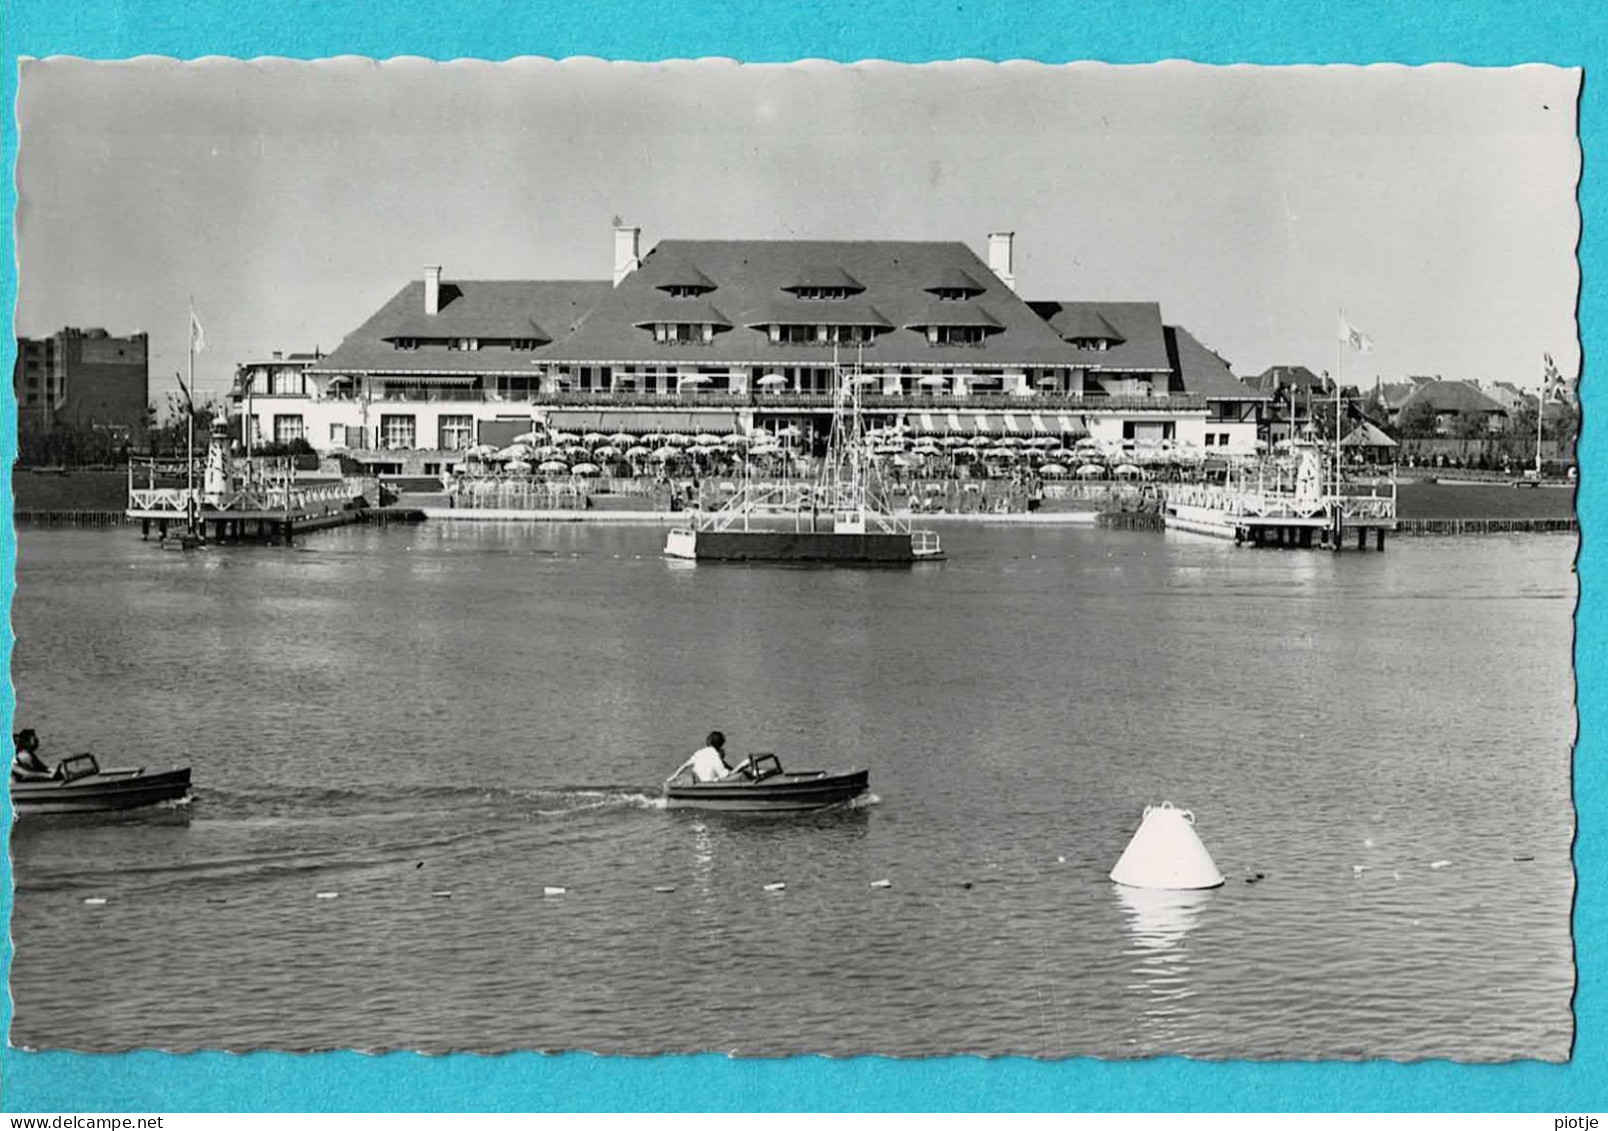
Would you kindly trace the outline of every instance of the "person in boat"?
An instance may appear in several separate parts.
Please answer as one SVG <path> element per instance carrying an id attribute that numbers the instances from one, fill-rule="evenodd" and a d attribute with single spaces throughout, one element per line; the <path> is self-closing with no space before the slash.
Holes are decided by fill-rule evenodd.
<path id="1" fill-rule="evenodd" d="M 58 771 L 54 770 L 41 759 L 38 753 L 39 742 L 35 730 L 25 729 L 14 736 L 15 753 L 11 773 L 13 781 L 45 781 L 54 780 L 58 775 Z"/>
<path id="2" fill-rule="evenodd" d="M 724 752 L 725 736 L 721 731 L 711 731 L 706 738 L 706 745 L 698 750 L 671 775 L 667 781 L 673 781 L 690 772 L 693 781 L 701 783 L 721 781 L 736 774 L 740 768 L 731 767 L 726 761 Z"/>

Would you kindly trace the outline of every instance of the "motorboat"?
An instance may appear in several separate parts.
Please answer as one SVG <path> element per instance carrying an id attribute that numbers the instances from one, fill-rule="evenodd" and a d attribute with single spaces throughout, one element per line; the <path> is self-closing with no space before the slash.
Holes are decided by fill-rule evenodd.
<path id="1" fill-rule="evenodd" d="M 191 770 L 187 767 L 147 774 L 144 768 L 101 768 L 93 754 L 79 754 L 58 763 L 52 779 L 31 781 L 11 780 L 12 807 L 18 815 L 118 811 L 183 799 L 189 792 Z"/>
<path id="2" fill-rule="evenodd" d="M 793 811 L 817 809 L 849 801 L 868 790 L 869 770 L 853 769 L 842 772 L 815 770 L 785 771 L 774 752 L 751 755 L 726 778 L 710 782 L 696 782 L 674 779 L 664 784 L 666 807 L 732 811 Z"/>

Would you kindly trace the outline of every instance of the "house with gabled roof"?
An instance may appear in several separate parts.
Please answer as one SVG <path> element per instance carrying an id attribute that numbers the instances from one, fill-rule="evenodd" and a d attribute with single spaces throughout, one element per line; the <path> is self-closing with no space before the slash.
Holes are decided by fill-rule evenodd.
<path id="1" fill-rule="evenodd" d="M 1470 418 L 1477 418 L 1483 431 L 1494 434 L 1503 431 L 1508 413 L 1502 406 L 1469 382 L 1457 380 L 1434 380 L 1416 385 L 1412 392 L 1391 414 L 1391 423 L 1396 424 L 1416 405 L 1428 405 L 1433 412 L 1437 434 L 1449 434 L 1459 430 L 1462 422 Z"/>
<path id="2" fill-rule="evenodd" d="M 301 403 L 254 404 L 261 432 L 293 431 L 299 413 L 304 436 L 320 450 L 343 449 L 388 466 L 392 452 L 434 452 L 444 460 L 476 442 L 502 444 L 537 425 L 605 432 L 798 430 L 822 436 L 830 416 L 834 365 L 852 362 L 867 381 L 862 403 L 873 423 L 897 423 L 918 434 L 1011 433 L 1168 440 L 1194 445 L 1253 442 L 1257 407 L 1266 397 L 1234 381 L 1223 361 L 1180 328 L 1165 326 L 1156 302 L 1025 301 L 1015 290 L 1013 235 L 990 233 L 987 262 L 961 241 L 665 240 L 642 255 L 638 228 L 617 227 L 611 279 L 498 281 L 448 279 L 437 266 L 405 285 L 308 373 Z"/>

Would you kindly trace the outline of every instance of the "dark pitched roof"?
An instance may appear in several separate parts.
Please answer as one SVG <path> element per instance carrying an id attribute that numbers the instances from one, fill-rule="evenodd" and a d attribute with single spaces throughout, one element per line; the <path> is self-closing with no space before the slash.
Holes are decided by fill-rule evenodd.
<path id="1" fill-rule="evenodd" d="M 1428 403 L 1436 413 L 1505 413 L 1506 409 L 1466 381 L 1433 381 L 1417 386 L 1402 406 L 1403 410 L 1416 403 Z"/>
<path id="2" fill-rule="evenodd" d="M 541 350 L 513 354 L 506 350 L 476 351 L 396 350 L 389 338 L 511 338 L 562 339 L 610 289 L 609 281 L 463 281 L 441 284 L 443 305 L 436 316 L 424 313 L 424 285 L 421 279 L 410 282 L 310 370 L 316 373 L 348 371 L 527 371 L 530 362 L 541 357 Z"/>
<path id="3" fill-rule="evenodd" d="M 567 339 L 539 352 L 542 357 L 571 362 L 819 365 L 831 363 L 834 347 L 771 343 L 763 326 L 779 304 L 793 304 L 784 289 L 792 285 L 862 287 L 856 299 L 801 300 L 821 323 L 834 323 L 834 310 L 873 311 L 892 328 L 863 352 L 866 364 L 916 366 L 997 364 L 1060 365 L 1077 363 L 1057 335 L 962 242 L 697 240 L 664 240 L 645 257 L 642 266 L 609 291 Z M 691 262 L 719 287 L 711 296 L 736 328 L 719 334 L 707 345 L 654 343 L 652 336 L 636 327 L 642 305 L 659 296 L 653 285 Z M 959 309 L 980 307 L 1002 332 L 990 334 L 982 345 L 930 345 L 920 326 L 936 304 Z M 926 289 L 950 269 L 962 271 L 984 289 L 974 300 L 938 304 Z"/>
<path id="4" fill-rule="evenodd" d="M 1179 327 L 1164 327 L 1164 334 L 1175 377 L 1183 387 L 1177 391 L 1200 395 L 1213 400 L 1250 400 L 1265 399 L 1270 395 L 1249 389 L 1233 375 L 1228 364 L 1217 354 L 1203 345 L 1186 330 Z"/>
<path id="5" fill-rule="evenodd" d="M 1333 391 L 1328 377 L 1315 374 L 1305 366 L 1276 365 L 1268 368 L 1256 377 L 1251 379 L 1261 391 L 1272 394 L 1283 388 L 1321 392 Z"/>
<path id="6" fill-rule="evenodd" d="M 1094 339 L 1104 339 L 1114 344 L 1121 344 L 1125 339 L 1095 307 L 1082 306 L 1065 314 L 1057 328 L 1062 337 L 1067 340 Z"/>
<path id="7" fill-rule="evenodd" d="M 1035 301 L 1029 304 L 1061 339 L 1096 336 L 1074 332 L 1088 322 L 1090 315 L 1096 316 L 1119 336 L 1121 343 L 1106 350 L 1066 348 L 1068 363 L 1096 370 L 1165 372 L 1170 368 L 1159 304 L 1154 302 L 1105 302 Z"/>

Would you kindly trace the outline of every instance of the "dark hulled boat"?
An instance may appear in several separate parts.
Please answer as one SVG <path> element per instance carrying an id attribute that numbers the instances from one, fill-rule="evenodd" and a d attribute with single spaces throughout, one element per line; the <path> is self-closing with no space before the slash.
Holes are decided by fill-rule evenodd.
<path id="1" fill-rule="evenodd" d="M 760 754 L 745 761 L 731 777 L 714 782 L 684 782 L 666 783 L 664 791 L 667 807 L 750 812 L 811 810 L 844 803 L 862 794 L 868 789 L 869 770 L 858 769 L 841 772 L 784 770 L 775 754 Z"/>
<path id="2" fill-rule="evenodd" d="M 13 810 L 19 815 L 120 811 L 182 799 L 188 794 L 191 770 L 187 767 L 147 774 L 143 768 L 101 769 L 93 755 L 83 754 L 64 760 L 57 768 L 57 777 L 50 780 L 10 782 Z"/>

